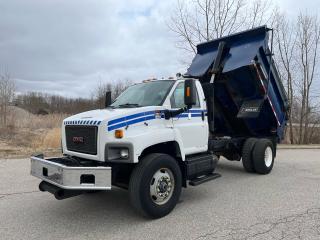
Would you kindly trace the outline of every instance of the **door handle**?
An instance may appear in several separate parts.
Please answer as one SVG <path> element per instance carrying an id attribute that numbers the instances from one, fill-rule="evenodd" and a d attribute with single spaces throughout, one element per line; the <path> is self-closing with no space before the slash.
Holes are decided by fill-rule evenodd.
<path id="1" fill-rule="evenodd" d="M 205 112 L 203 110 L 201 113 L 201 117 L 204 122 L 205 119 Z"/>

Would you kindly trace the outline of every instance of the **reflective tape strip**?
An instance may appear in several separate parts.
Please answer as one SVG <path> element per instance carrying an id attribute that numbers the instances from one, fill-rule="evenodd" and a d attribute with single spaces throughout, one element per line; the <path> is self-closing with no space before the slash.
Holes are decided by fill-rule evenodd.
<path id="1" fill-rule="evenodd" d="M 64 121 L 64 125 L 89 125 L 96 126 L 100 125 L 102 121 L 94 120 L 74 120 L 70 121 Z"/>
<path id="2" fill-rule="evenodd" d="M 269 95 L 267 95 L 267 98 L 272 110 L 277 121 L 278 126 L 282 126 L 281 125 L 275 110 L 270 98 L 269 99 Z M 258 69 L 257 68 L 256 64 L 254 64 L 255 67 L 258 75 L 259 77 L 259 79 L 264 90 L 264 93 L 267 93 L 267 90 L 264 84 L 261 76 Z M 264 77 L 266 78 L 265 75 Z"/>

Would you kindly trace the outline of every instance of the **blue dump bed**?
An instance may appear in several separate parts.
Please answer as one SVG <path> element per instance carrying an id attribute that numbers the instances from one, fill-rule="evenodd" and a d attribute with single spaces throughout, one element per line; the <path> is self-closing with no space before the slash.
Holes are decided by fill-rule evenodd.
<path id="1" fill-rule="evenodd" d="M 270 30 L 265 25 L 258 28 L 228 36 L 198 45 L 196 55 L 187 71 L 186 76 L 199 79 L 203 86 L 211 85 L 210 91 L 213 101 L 212 105 L 208 104 L 213 115 L 210 129 L 213 135 L 218 136 L 244 137 L 255 136 L 262 137 L 273 136 L 277 136 L 279 141 L 283 139 L 284 131 L 287 119 L 288 102 L 283 85 L 273 61 L 271 60 L 272 56 L 268 46 L 268 37 Z M 222 41 L 225 47 L 221 50 L 219 45 Z M 219 65 L 218 70 L 213 68 L 214 65 Z M 210 94 L 206 93 L 206 98 L 210 98 Z M 214 63 L 219 60 L 219 64 Z"/>

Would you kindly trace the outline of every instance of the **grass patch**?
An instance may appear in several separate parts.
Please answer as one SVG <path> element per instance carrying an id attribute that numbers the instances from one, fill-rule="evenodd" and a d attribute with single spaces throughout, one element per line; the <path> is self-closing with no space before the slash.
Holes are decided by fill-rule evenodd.
<path id="1" fill-rule="evenodd" d="M 18 108 L 14 108 L 9 124 L 5 127 L 0 128 L 0 158 L 26 157 L 41 152 L 47 154 L 45 155 L 61 154 L 61 126 L 63 119 L 69 115 L 62 114 L 35 115 Z"/>

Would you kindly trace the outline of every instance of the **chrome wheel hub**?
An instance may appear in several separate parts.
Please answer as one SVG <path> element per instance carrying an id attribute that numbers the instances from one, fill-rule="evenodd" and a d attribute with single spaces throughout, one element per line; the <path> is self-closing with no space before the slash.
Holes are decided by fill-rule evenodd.
<path id="1" fill-rule="evenodd" d="M 270 146 L 268 146 L 265 151 L 264 158 L 265 163 L 266 167 L 270 167 L 272 163 L 273 159 L 273 154 L 272 150 Z"/>
<path id="2" fill-rule="evenodd" d="M 173 174 L 171 170 L 166 168 L 161 168 L 154 174 L 151 180 L 150 185 L 150 195 L 153 202 L 159 205 L 165 204 L 171 197 L 174 189 L 174 179 Z"/>

